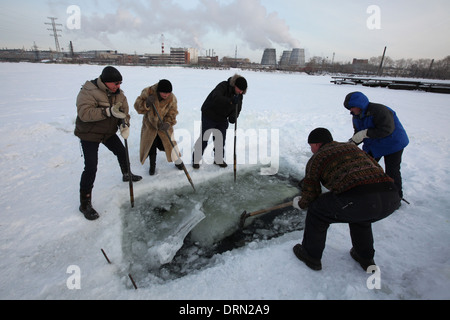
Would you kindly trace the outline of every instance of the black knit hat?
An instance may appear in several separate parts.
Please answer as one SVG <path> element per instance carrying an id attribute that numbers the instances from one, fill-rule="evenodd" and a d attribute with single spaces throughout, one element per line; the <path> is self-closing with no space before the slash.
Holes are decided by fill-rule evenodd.
<path id="1" fill-rule="evenodd" d="M 119 71 L 115 68 L 111 66 L 108 66 L 104 68 L 100 77 L 103 82 L 103 83 L 112 82 L 118 82 L 122 81 L 122 76 Z"/>
<path id="2" fill-rule="evenodd" d="M 159 81 L 157 89 L 158 92 L 167 93 L 171 93 L 173 89 L 172 86 L 171 82 L 168 80 L 164 79 Z"/>
<path id="3" fill-rule="evenodd" d="M 308 139 L 308 143 L 328 143 L 333 141 L 333 138 L 329 130 L 328 130 L 324 128 L 316 128 L 309 134 Z"/>
<path id="4" fill-rule="evenodd" d="M 235 82 L 235 86 L 239 88 L 240 90 L 245 91 L 246 91 L 248 84 L 247 86 L 247 82 L 245 78 L 241 77 L 240 77 L 238 78 L 237 78 Z"/>

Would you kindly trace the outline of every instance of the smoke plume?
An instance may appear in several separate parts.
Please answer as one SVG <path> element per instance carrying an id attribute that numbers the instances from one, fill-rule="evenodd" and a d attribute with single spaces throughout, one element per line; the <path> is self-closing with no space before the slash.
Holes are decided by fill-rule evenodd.
<path id="1" fill-rule="evenodd" d="M 167 34 L 181 46 L 203 48 L 205 38 L 208 34 L 215 33 L 225 36 L 233 36 L 247 44 L 250 49 L 258 50 L 274 46 L 274 44 L 287 47 L 299 47 L 299 42 L 290 33 L 289 27 L 284 20 L 280 18 L 276 12 L 269 13 L 259 0 L 231 0 L 226 5 L 217 0 L 200 0 L 198 5 L 194 8 L 190 9 L 183 8 L 172 0 L 152 0 L 146 1 L 116 0 L 118 5 L 115 13 L 102 13 L 100 6 L 97 14 L 88 16 L 83 14 L 81 31 L 84 37 L 96 38 L 108 47 L 114 47 L 109 37 L 122 32 L 133 38 L 155 40 L 163 34 Z"/>

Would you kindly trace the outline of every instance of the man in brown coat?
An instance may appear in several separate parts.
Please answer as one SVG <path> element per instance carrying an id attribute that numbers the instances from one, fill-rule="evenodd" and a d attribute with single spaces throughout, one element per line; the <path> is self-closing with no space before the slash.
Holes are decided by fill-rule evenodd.
<path id="1" fill-rule="evenodd" d="M 129 131 L 130 117 L 128 113 L 129 109 L 126 97 L 120 87 L 122 81 L 122 77 L 119 71 L 113 67 L 109 66 L 104 68 L 100 77 L 94 80 L 88 81 L 84 84 L 77 97 L 77 117 L 76 122 L 75 135 L 80 138 L 84 156 L 85 164 L 84 170 L 81 176 L 80 185 L 80 205 L 79 209 L 88 220 L 94 220 L 99 217 L 98 213 L 93 209 L 91 201 L 91 195 L 97 171 L 98 157 L 98 150 L 100 143 L 104 144 L 117 157 L 123 176 L 122 178 L 124 182 L 128 182 L 130 178 L 128 172 L 128 166 L 126 158 L 126 151 L 124 146 L 116 133 L 119 128 L 124 139 L 128 139 Z M 138 181 L 143 178 L 135 175 L 131 175 L 133 181 Z"/>
<path id="2" fill-rule="evenodd" d="M 166 158 L 168 162 L 175 162 L 175 166 L 180 170 L 184 169 L 182 163 L 173 132 L 173 127 L 177 122 L 176 117 L 178 113 L 177 101 L 176 96 L 172 93 L 173 87 L 169 80 L 163 79 L 153 86 L 143 89 L 141 94 L 136 100 L 134 106 L 137 112 L 143 115 L 140 146 L 140 160 L 143 165 L 149 156 L 150 164 L 149 175 L 155 175 L 157 149 L 166 153 Z M 170 141 L 164 130 L 171 137 Z M 175 151 L 172 145 L 172 142 L 175 147 Z M 157 113 L 155 112 L 156 107 Z"/>

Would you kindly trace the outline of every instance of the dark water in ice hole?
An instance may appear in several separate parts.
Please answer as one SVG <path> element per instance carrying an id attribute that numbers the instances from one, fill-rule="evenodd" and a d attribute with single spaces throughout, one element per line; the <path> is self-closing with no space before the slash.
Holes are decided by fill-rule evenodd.
<path id="1" fill-rule="evenodd" d="M 135 208 L 130 210 L 129 204 L 123 204 L 123 248 L 124 258 L 129 264 L 129 270 L 140 287 L 176 279 L 214 265 L 217 261 L 218 254 L 244 246 L 249 243 L 272 239 L 287 233 L 303 229 L 304 215 L 290 206 L 248 218 L 244 228 L 239 228 L 240 218 L 245 209 L 248 213 L 272 207 L 290 201 L 299 194 L 298 180 L 280 175 L 270 176 L 261 176 L 258 170 L 240 173 L 237 183 L 234 183 L 233 175 L 224 175 L 197 185 L 195 194 L 190 186 L 168 190 L 155 190 L 146 195 L 135 199 Z M 167 244 L 175 231 L 181 217 L 191 216 L 195 217 L 201 214 L 205 216 L 184 238 L 172 240 L 176 243 Z M 167 263 L 160 263 L 152 250 L 157 247 L 162 253 L 173 251 L 173 259 Z M 179 245 L 174 251 L 173 246 Z"/>

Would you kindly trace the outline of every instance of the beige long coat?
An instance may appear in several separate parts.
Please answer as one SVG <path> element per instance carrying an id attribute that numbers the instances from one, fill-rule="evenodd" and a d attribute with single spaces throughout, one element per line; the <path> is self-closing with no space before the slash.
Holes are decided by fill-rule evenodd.
<path id="1" fill-rule="evenodd" d="M 181 158 L 173 132 L 173 126 L 177 123 L 176 118 L 178 114 L 177 100 L 175 95 L 172 93 L 166 100 L 158 101 L 157 84 L 154 85 L 143 89 L 141 95 L 136 99 L 134 107 L 138 113 L 143 115 L 140 145 L 140 160 L 142 164 L 144 164 L 149 154 L 152 145 L 157 135 L 159 136 L 163 144 L 168 162 L 176 161 L 178 158 L 166 134 L 163 130 L 158 130 L 161 126 L 159 119 L 154 110 L 152 105 L 147 105 L 147 98 L 150 96 L 154 96 L 154 104 L 163 122 L 170 124 L 171 126 L 167 132 L 171 138 L 173 144 L 177 153 Z"/>

